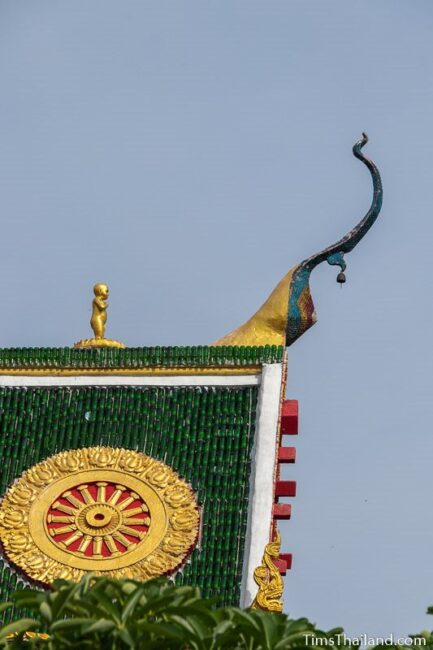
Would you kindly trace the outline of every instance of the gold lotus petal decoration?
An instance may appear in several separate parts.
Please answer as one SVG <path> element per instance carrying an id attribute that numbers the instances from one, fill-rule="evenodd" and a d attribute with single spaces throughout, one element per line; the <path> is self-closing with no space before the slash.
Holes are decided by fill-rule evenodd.
<path id="1" fill-rule="evenodd" d="M 155 576 L 172 573 L 182 565 L 197 543 L 199 527 L 199 510 L 192 488 L 169 467 L 163 463 L 134 450 L 105 447 L 95 447 L 64 451 L 30 468 L 8 489 L 0 508 L 0 540 L 8 560 L 21 569 L 31 579 L 48 585 L 60 577 L 77 581 L 88 571 L 117 578 L 126 577 L 145 580 Z"/>

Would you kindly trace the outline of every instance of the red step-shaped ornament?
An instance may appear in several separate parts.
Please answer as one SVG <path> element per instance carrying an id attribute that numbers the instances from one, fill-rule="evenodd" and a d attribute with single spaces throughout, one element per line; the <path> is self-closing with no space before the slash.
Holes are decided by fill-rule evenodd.
<path id="1" fill-rule="evenodd" d="M 281 463 L 294 463 L 296 459 L 296 448 L 294 447 L 280 447 L 278 451 L 278 462 Z"/>
<path id="2" fill-rule="evenodd" d="M 279 571 L 281 575 L 286 575 L 287 569 L 287 563 L 283 560 L 281 558 L 275 559 L 274 558 L 273 562 Z"/>
<path id="3" fill-rule="evenodd" d="M 296 481 L 292 481 L 278 480 L 275 485 L 275 497 L 296 497 Z"/>
<path id="4" fill-rule="evenodd" d="M 273 518 L 277 520 L 285 520 L 290 519 L 291 515 L 291 505 L 289 504 L 277 504 L 279 503 L 273 505 Z"/>
<path id="5" fill-rule="evenodd" d="M 287 567 L 287 570 L 290 570 L 292 567 L 292 561 L 293 557 L 291 553 L 282 553 L 278 556 L 280 560 L 285 562 Z"/>
<path id="6" fill-rule="evenodd" d="M 281 420 L 281 433 L 287 435 L 298 435 L 298 400 L 285 400 L 282 405 Z"/>

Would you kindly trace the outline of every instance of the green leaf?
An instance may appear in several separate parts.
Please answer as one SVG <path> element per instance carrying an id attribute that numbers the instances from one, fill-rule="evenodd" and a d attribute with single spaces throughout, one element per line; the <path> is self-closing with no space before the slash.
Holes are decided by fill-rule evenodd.
<path id="1" fill-rule="evenodd" d="M 55 632 L 63 630 L 73 630 L 73 628 L 77 628 L 81 629 L 83 625 L 90 625 L 96 622 L 95 619 L 90 618 L 76 617 L 78 618 L 73 618 L 54 622 L 50 627 L 50 632 Z"/>
<path id="2" fill-rule="evenodd" d="M 121 619 L 121 613 L 118 607 L 113 602 L 105 593 L 99 591 L 94 595 L 96 595 L 97 605 L 97 609 L 105 614 L 108 614 L 116 623 L 120 623 Z"/>
<path id="3" fill-rule="evenodd" d="M 235 648 L 240 640 L 239 629 L 234 625 L 232 620 L 227 620 L 227 619 L 220 622 L 214 627 L 212 639 L 218 648 Z"/>
<path id="4" fill-rule="evenodd" d="M 23 589 L 14 592 L 11 597 L 17 607 L 22 607 L 39 608 L 40 603 L 46 599 L 46 594 L 40 592 L 34 589 Z"/>
<path id="5" fill-rule="evenodd" d="M 177 615 L 184 617 L 186 616 L 193 617 L 197 616 L 207 621 L 208 625 L 214 625 L 216 621 L 214 613 L 210 610 L 202 608 L 196 607 L 196 608 L 188 606 L 184 607 L 168 607 L 165 611 L 165 618 L 167 619 Z"/>
<path id="6" fill-rule="evenodd" d="M 122 591 L 126 594 L 128 595 L 135 591 L 136 587 L 136 583 L 132 582 L 134 581 L 128 581 L 123 584 L 122 587 Z"/>
<path id="7" fill-rule="evenodd" d="M 100 619 L 92 624 L 88 627 L 84 627 L 82 630 L 83 635 L 96 633 L 105 632 L 111 630 L 116 627 L 115 622 L 105 619 Z"/>
<path id="8" fill-rule="evenodd" d="M 132 637 L 127 629 L 120 629 L 116 631 L 120 639 L 131 648 L 135 648 L 136 646 Z"/>
<path id="9" fill-rule="evenodd" d="M 243 624 L 249 627 L 253 627 L 256 631 L 260 631 L 260 627 L 257 622 L 254 614 L 253 610 L 244 611 L 240 609 L 236 609 L 234 615 L 234 619 L 237 624 Z"/>
<path id="10" fill-rule="evenodd" d="M 183 628 L 189 632 L 190 634 L 195 635 L 196 631 L 194 627 L 189 619 L 185 619 L 181 617 L 177 616 L 172 616 L 174 617 L 170 617 L 170 620 L 175 622 L 176 623 L 182 628 Z"/>
<path id="11" fill-rule="evenodd" d="M 46 601 L 41 603 L 39 608 L 41 614 L 44 619 L 50 623 L 51 622 L 53 617 L 52 614 L 51 608 L 47 602 Z"/>
<path id="12" fill-rule="evenodd" d="M 167 623 L 154 623 L 142 622 L 137 625 L 137 628 L 142 632 L 148 632 L 149 635 L 164 639 L 167 638 L 180 641 L 187 641 L 187 637 L 185 635 L 181 630 L 177 629 L 175 625 Z"/>
<path id="13" fill-rule="evenodd" d="M 5 639 L 7 636 L 17 634 L 22 634 L 40 625 L 37 620 L 28 618 L 24 618 L 17 621 L 1 627 L 0 632 L 0 639 Z"/>
<path id="14" fill-rule="evenodd" d="M 140 599 L 143 594 L 143 588 L 137 587 L 135 591 L 131 592 L 128 598 L 122 611 L 121 618 L 122 622 L 125 623 L 129 617 L 133 612 Z"/>
<path id="15" fill-rule="evenodd" d="M 52 615 L 53 619 L 59 617 L 65 607 L 68 603 L 71 597 L 71 590 L 67 588 L 63 588 L 58 591 L 49 595 L 55 598 L 50 598 Z"/>
<path id="16" fill-rule="evenodd" d="M 260 624 L 262 629 L 263 637 L 263 650 L 272 650 L 275 644 L 281 637 L 284 628 L 284 624 L 279 618 L 274 616 L 272 615 L 267 615 L 260 618 Z"/>

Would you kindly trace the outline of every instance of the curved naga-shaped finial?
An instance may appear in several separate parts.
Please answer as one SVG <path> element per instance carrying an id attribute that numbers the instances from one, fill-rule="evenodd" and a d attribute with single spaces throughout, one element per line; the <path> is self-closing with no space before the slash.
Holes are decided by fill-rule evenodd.
<path id="1" fill-rule="evenodd" d="M 379 214 L 382 204 L 383 190 L 379 171 L 374 163 L 363 155 L 361 150 L 368 141 L 368 137 L 364 132 L 361 139 L 353 146 L 353 154 L 367 166 L 371 174 L 373 182 L 373 196 L 371 206 L 362 220 L 339 241 L 305 260 L 295 269 L 292 280 L 289 298 L 289 306 L 286 333 L 286 345 L 290 345 L 310 327 L 317 321 L 309 288 L 309 277 L 313 269 L 319 264 L 326 260 L 330 265 L 340 265 L 341 271 L 337 277 L 337 281 L 345 282 L 344 272 L 346 268 L 344 257 L 345 253 L 350 253 L 371 227 Z"/>
<path id="2" fill-rule="evenodd" d="M 309 286 L 310 274 L 315 267 L 325 261 L 332 265 L 338 265 L 341 270 L 337 277 L 338 282 L 342 283 L 346 280 L 344 273 L 346 266 L 344 255 L 352 250 L 364 236 L 376 220 L 382 205 L 383 190 L 379 171 L 374 163 L 362 154 L 362 149 L 369 140 L 364 132 L 361 139 L 353 146 L 353 154 L 366 165 L 371 174 L 373 183 L 373 197 L 371 205 L 363 219 L 339 241 L 293 267 L 277 286 L 267 300 L 251 319 L 234 331 L 215 342 L 214 345 L 290 345 L 317 321 Z"/>

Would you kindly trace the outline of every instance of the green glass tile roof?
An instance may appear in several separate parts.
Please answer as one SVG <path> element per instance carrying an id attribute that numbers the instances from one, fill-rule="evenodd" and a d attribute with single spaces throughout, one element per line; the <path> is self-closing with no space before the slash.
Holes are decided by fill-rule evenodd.
<path id="1" fill-rule="evenodd" d="M 0 387 L 0 496 L 4 493 L 12 482 L 26 469 L 61 450 L 99 445 L 137 449 L 168 464 L 191 484 L 203 509 L 201 545 L 190 555 L 190 560 L 176 576 L 177 583 L 199 585 L 205 596 L 217 596 L 222 604 L 238 604 L 243 560 L 247 517 L 251 452 L 253 442 L 258 386 L 204 387 L 143 386 L 71 387 Z M 4 601 L 16 586 L 20 576 L 0 564 L 0 600 Z"/>
<path id="2" fill-rule="evenodd" d="M 238 367 L 282 362 L 284 350 L 283 346 L 190 346 L 188 347 L 148 347 L 119 349 L 113 348 L 85 349 L 61 348 L 16 348 L 0 349 L 0 368 L 85 368 L 118 368 L 133 369 L 151 367 L 192 367 L 196 366 L 217 367 L 221 366 Z"/>

